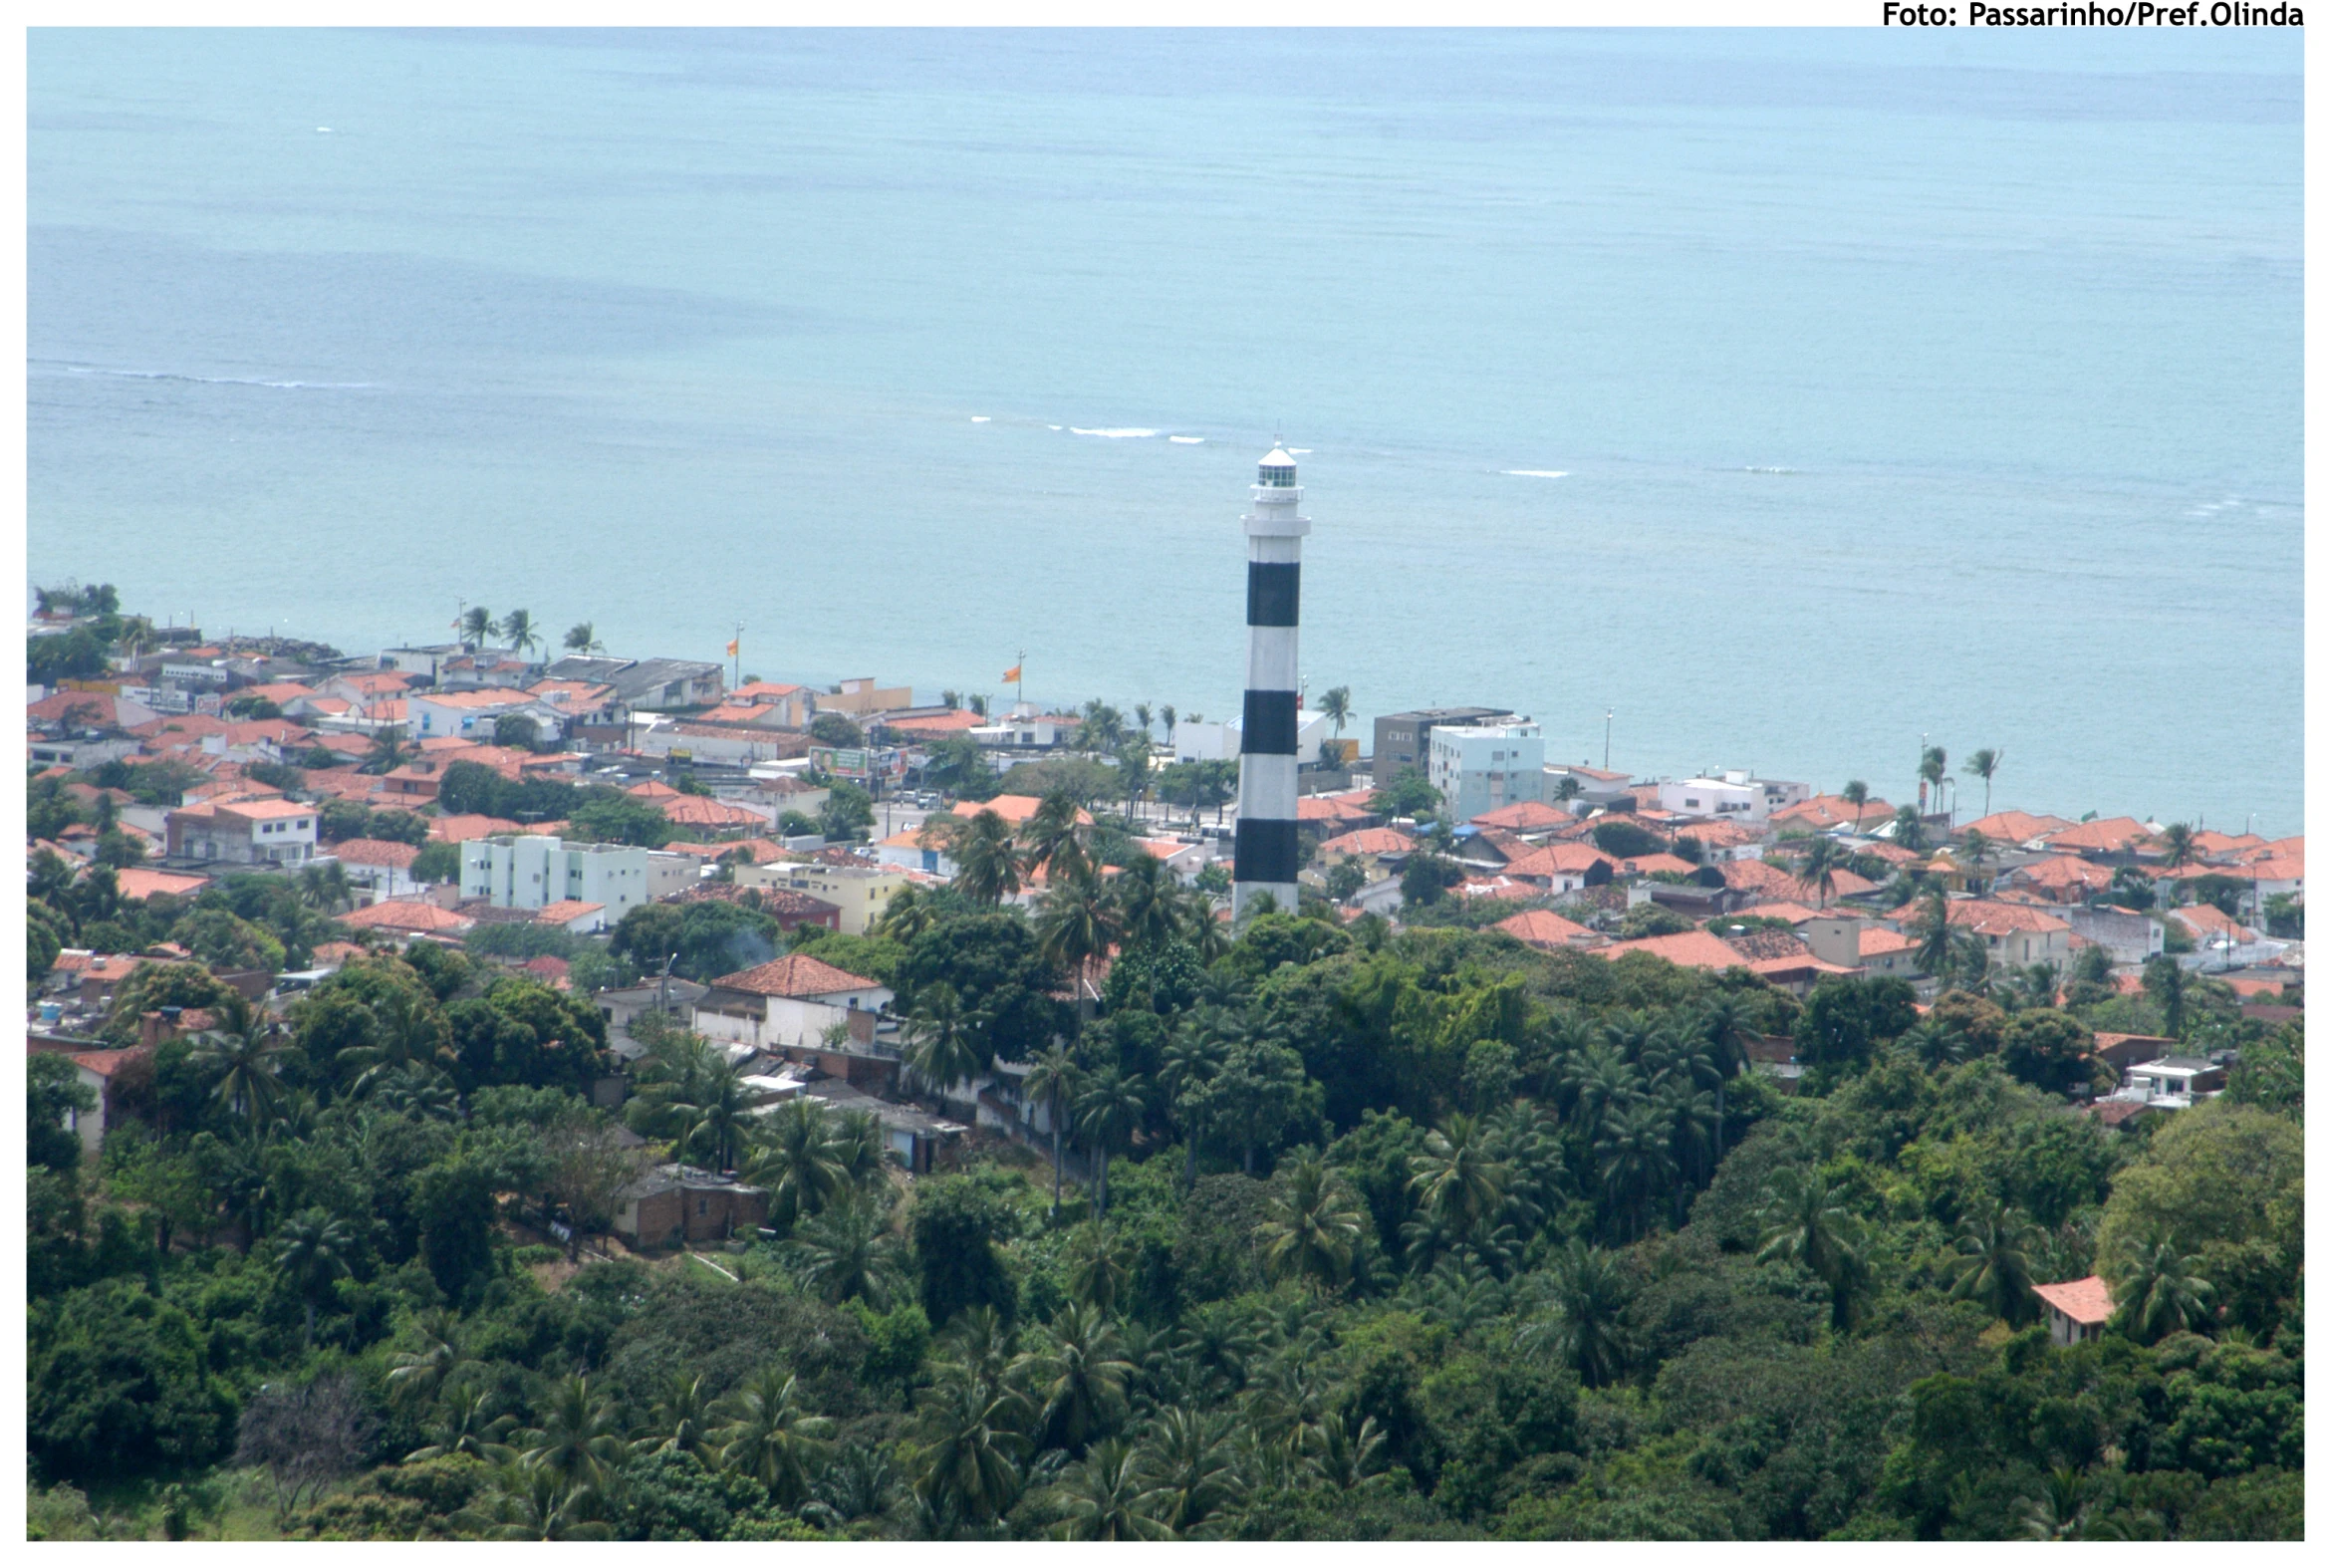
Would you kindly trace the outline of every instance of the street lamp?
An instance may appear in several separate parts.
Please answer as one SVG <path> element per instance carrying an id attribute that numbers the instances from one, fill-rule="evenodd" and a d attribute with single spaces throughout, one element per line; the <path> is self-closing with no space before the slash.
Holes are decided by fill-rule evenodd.
<path id="1" fill-rule="evenodd" d="M 1606 743 L 1604 765 L 1604 771 L 1609 772 L 1611 740 L 1611 724 L 1616 709 L 1607 706 L 1606 715 Z"/>

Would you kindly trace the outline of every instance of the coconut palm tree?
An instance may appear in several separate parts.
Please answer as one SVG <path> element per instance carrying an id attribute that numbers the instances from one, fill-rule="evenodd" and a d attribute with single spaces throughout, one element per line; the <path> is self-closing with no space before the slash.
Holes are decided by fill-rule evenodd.
<path id="1" fill-rule="evenodd" d="M 974 903 L 993 906 L 1020 890 L 1023 866 L 1011 826 L 992 809 L 983 809 L 966 819 L 949 815 L 939 819 L 938 833 L 957 869 L 953 885 Z"/>
<path id="2" fill-rule="evenodd" d="M 348 1255 L 355 1249 L 355 1237 L 347 1225 L 321 1208 L 311 1208 L 283 1223 L 276 1237 L 276 1262 L 283 1273 L 293 1284 L 303 1303 L 303 1349 L 312 1346 L 318 1298 L 329 1291 L 334 1281 L 351 1273 Z"/>
<path id="3" fill-rule="evenodd" d="M 1626 1239 L 1633 1240 L 1641 1233 L 1645 1213 L 1654 1197 L 1677 1182 L 1678 1170 L 1672 1151 L 1674 1134 L 1669 1114 L 1657 1101 L 1645 1099 L 1630 1103 L 1605 1120 L 1603 1131 L 1594 1146 L 1605 1192 L 1617 1214 L 1624 1219 Z"/>
<path id="4" fill-rule="evenodd" d="M 1547 1354 L 1577 1373 L 1587 1387 L 1606 1387 L 1623 1375 L 1633 1351 L 1625 1321 L 1632 1293 L 1616 1255 L 1572 1237 L 1565 1250 L 1556 1254 L 1544 1277 L 1546 1298 L 1552 1313 L 1525 1326 L 1516 1337 L 1516 1349 L 1526 1355 Z"/>
<path id="5" fill-rule="evenodd" d="M 923 989 L 906 1020 L 906 1064 L 937 1098 L 943 1115 L 950 1087 L 985 1069 L 990 1058 L 982 1043 L 985 1019 L 977 1012 L 965 1009 L 953 985 L 941 980 Z"/>
<path id="6" fill-rule="evenodd" d="M 1071 1233 L 1065 1255 L 1070 1296 L 1101 1314 L 1112 1313 L 1132 1277 L 1133 1252 L 1104 1225 L 1096 1221 L 1086 1221 Z"/>
<path id="7" fill-rule="evenodd" d="M 1135 817 L 1138 798 L 1148 790 L 1152 774 L 1153 742 L 1145 735 L 1137 735 L 1122 746 L 1116 754 L 1120 776 L 1124 783 L 1129 821 Z"/>
<path id="8" fill-rule="evenodd" d="M 540 633 L 528 611 L 512 610 L 500 620 L 499 629 L 511 652 L 521 652 L 539 648 L 542 642 Z"/>
<path id="9" fill-rule="evenodd" d="M 2113 1258 L 2111 1279 L 2120 1327 L 2140 1342 L 2150 1344 L 2167 1335 L 2205 1324 L 2213 1285 L 2193 1272 L 2194 1258 L 2180 1253 L 2170 1239 L 2158 1235 L 2132 1240 Z"/>
<path id="10" fill-rule="evenodd" d="M 1783 1167 L 1767 1180 L 1758 1217 L 1762 1233 L 1756 1261 L 1793 1260 L 1830 1286 L 1835 1327 L 1847 1328 L 1861 1265 L 1862 1227 L 1850 1207 L 1844 1185 L 1825 1185 L 1809 1168 Z"/>
<path id="11" fill-rule="evenodd" d="M 836 1427 L 831 1419 L 812 1414 L 801 1402 L 796 1378 L 780 1366 L 770 1365 L 720 1403 L 719 1410 L 731 1419 L 714 1435 L 720 1442 L 720 1463 L 760 1482 L 781 1506 L 798 1507 L 811 1493 L 811 1464 L 828 1450 Z"/>
<path id="12" fill-rule="evenodd" d="M 716 1419 L 713 1399 L 706 1388 L 703 1374 L 674 1373 L 653 1405 L 648 1432 L 632 1443 L 635 1453 L 673 1451 L 693 1454 L 709 1469 L 718 1467 L 721 1449 L 712 1439 L 711 1429 Z"/>
<path id="13" fill-rule="evenodd" d="M 1114 1062 L 1089 1075 L 1073 1106 L 1079 1134 L 1095 1153 L 1097 1168 L 1095 1215 L 1106 1215 L 1108 1202 L 1108 1164 L 1113 1155 L 1130 1144 L 1134 1130 L 1140 1126 L 1147 1113 L 1146 1092 L 1149 1084 L 1142 1075 L 1129 1073 L 1119 1064 Z"/>
<path id="14" fill-rule="evenodd" d="M 1984 806 L 1982 816 L 1988 819 L 1993 776 L 2005 756 L 2002 748 L 1983 747 L 1971 753 L 1962 764 L 1962 770 L 1965 774 L 1981 779 L 1984 787 Z"/>
<path id="15" fill-rule="evenodd" d="M 1825 909 L 1828 898 L 1834 895 L 1837 873 L 1844 869 L 1849 859 L 1843 847 L 1837 840 L 1821 835 L 1811 840 L 1797 863 L 1796 874 L 1798 884 L 1817 890 L 1821 907 Z"/>
<path id="16" fill-rule="evenodd" d="M 1848 781 L 1840 792 L 1840 797 L 1854 808 L 1854 832 L 1861 833 L 1863 810 L 1869 799 L 1869 788 L 1865 781 L 1858 779 Z"/>
<path id="17" fill-rule="evenodd" d="M 1169 748 L 1172 744 L 1178 715 L 1175 706 L 1171 704 L 1162 704 L 1159 709 L 1159 717 L 1165 731 L 1166 743 Z"/>
<path id="18" fill-rule="evenodd" d="M 958 1368 L 942 1376 L 923 1399 L 916 1433 L 922 1443 L 914 1484 L 915 1495 L 937 1520 L 980 1524 L 996 1518 L 1016 1500 L 1023 1480 L 1017 1460 L 1031 1446 L 1018 1428 L 1027 1411 L 1019 1395 L 967 1370 Z"/>
<path id="19" fill-rule="evenodd" d="M 1122 1440 L 1112 1439 L 1094 1448 L 1083 1460 L 1070 1467 L 1053 1493 L 1065 1515 L 1053 1532 L 1064 1540 L 1108 1542 L 1174 1539 L 1175 1532 L 1157 1516 L 1152 1491 L 1136 1465 L 1134 1450 Z"/>
<path id="20" fill-rule="evenodd" d="M 1427 1136 L 1423 1153 L 1410 1159 L 1410 1189 L 1423 1209 L 1434 1217 L 1451 1236 L 1468 1239 L 1476 1235 L 1502 1204 L 1510 1171 L 1494 1158 L 1475 1117 L 1456 1112 Z"/>
<path id="21" fill-rule="evenodd" d="M 2173 823 L 2164 828 L 2159 840 L 2164 870 L 2175 871 L 2197 859 L 2198 855 L 2194 831 L 2190 825 L 2183 823 Z"/>
<path id="22" fill-rule="evenodd" d="M 283 1094 L 278 1072 L 291 1042 L 278 1025 L 253 1019 L 246 1006 L 230 1004 L 223 1028 L 200 1033 L 187 1060 L 198 1070 L 220 1074 L 212 1097 L 255 1130 L 264 1124 Z"/>
<path id="23" fill-rule="evenodd" d="M 1120 1333 L 1101 1311 L 1074 1301 L 1055 1315 L 1042 1342 L 1015 1360 L 1015 1372 L 1036 1407 L 1039 1427 L 1055 1445 L 1080 1453 L 1092 1442 L 1108 1434 L 1123 1414 L 1127 1379 L 1135 1369 L 1125 1358 Z"/>
<path id="24" fill-rule="evenodd" d="M 1080 811 L 1074 798 L 1064 790 L 1056 789 L 1047 793 L 1021 830 L 1020 837 L 1028 867 L 1043 867 L 1048 885 L 1056 886 L 1088 876 L 1093 872 L 1084 848 L 1085 825 L 1079 821 Z"/>
<path id="25" fill-rule="evenodd" d="M 541 1425 L 520 1435 L 521 1459 L 528 1467 L 549 1472 L 577 1486 L 600 1490 L 626 1453 L 622 1430 L 613 1402 L 593 1391 L 587 1376 L 573 1375 L 558 1381 L 544 1403 Z"/>
<path id="26" fill-rule="evenodd" d="M 670 1108 L 687 1130 L 675 1150 L 675 1157 L 683 1159 L 690 1145 L 704 1148 L 718 1171 L 733 1170 L 753 1117 L 754 1102 L 738 1066 L 722 1059 L 714 1070 L 704 1076 L 691 1099 L 674 1102 Z"/>
<path id="27" fill-rule="evenodd" d="M 587 1483 L 573 1480 L 559 1471 L 521 1462 L 502 1466 L 492 1490 L 451 1519 L 482 1539 L 520 1541 L 608 1540 L 614 1533 L 608 1524 L 589 1516 L 598 1503 L 597 1489 Z"/>
<path id="28" fill-rule="evenodd" d="M 1997 848 L 1990 839 L 1978 830 L 1970 830 L 1960 838 L 1956 848 L 1956 857 L 1971 870 L 1972 882 L 1969 891 L 1980 892 L 1981 867 Z"/>
<path id="29" fill-rule="evenodd" d="M 1915 852 L 1924 851 L 1928 846 L 1925 824 L 1914 804 L 1906 804 L 1896 809 L 1893 840 L 1898 847 Z"/>
<path id="30" fill-rule="evenodd" d="M 1141 1437 L 1138 1470 L 1149 1487 L 1148 1500 L 1160 1520 L 1178 1534 L 1187 1535 L 1222 1507 L 1237 1500 L 1246 1489 L 1226 1417 L 1177 1406 L 1162 1411 Z"/>
<path id="31" fill-rule="evenodd" d="M 1336 736 L 1340 738 L 1342 730 L 1352 717 L 1351 694 L 1349 686 L 1339 685 L 1329 689 L 1322 697 L 1320 712 L 1332 722 Z"/>
<path id="32" fill-rule="evenodd" d="M 1348 1491 L 1382 1468 L 1387 1438 L 1372 1416 L 1363 1418 L 1356 1426 L 1348 1423 L 1340 1413 L 1329 1412 L 1303 1430 L 1300 1438 L 1308 1470 L 1328 1486 Z"/>
<path id="33" fill-rule="evenodd" d="M 505 1464 L 516 1458 L 516 1451 L 504 1440 L 515 1424 L 513 1416 L 494 1413 L 495 1397 L 490 1390 L 455 1388 L 448 1394 L 437 1422 L 428 1432 L 430 1442 L 406 1455 L 402 1462 L 409 1464 L 452 1455 L 467 1455 L 493 1464 Z"/>
<path id="34" fill-rule="evenodd" d="M 2034 1315 L 2030 1253 L 2039 1242 L 2039 1230 L 2019 1210 L 1992 1203 L 1961 1217 L 1954 1245 L 1963 1260 L 1950 1290 L 1951 1298 L 1976 1301 L 2014 1328 Z"/>
<path id="35" fill-rule="evenodd" d="M 820 1212 L 844 1187 L 847 1177 L 836 1148 L 836 1128 L 824 1104 L 806 1097 L 795 1097 L 761 1120 L 763 1129 L 751 1149 L 745 1173 L 747 1179 L 769 1191 L 772 1220 L 789 1223 Z"/>
<path id="36" fill-rule="evenodd" d="M 303 906 L 329 914 L 337 913 L 353 904 L 354 894 L 345 866 L 336 860 L 326 866 L 310 865 L 302 869 L 298 881 L 298 899 Z"/>
<path id="37" fill-rule="evenodd" d="M 569 629 L 564 638 L 564 649 L 579 654 L 601 653 L 605 652 L 605 644 L 597 637 L 594 623 L 586 621 Z"/>
<path id="38" fill-rule="evenodd" d="M 1045 959 L 1073 972 L 1075 993 L 1081 1008 L 1087 1002 L 1093 964 L 1112 950 L 1119 933 L 1119 915 L 1115 903 L 1090 874 L 1071 881 L 1054 881 L 1039 901 L 1034 924 L 1038 950 Z"/>
<path id="39" fill-rule="evenodd" d="M 350 1089 L 351 1096 L 361 1097 L 386 1080 L 411 1066 L 433 1069 L 450 1063 L 450 1038 L 445 1024 L 420 992 L 400 986 L 388 989 L 371 1009 L 377 1025 L 372 1044 L 344 1048 L 336 1056 L 337 1067 L 361 1069 Z"/>
<path id="40" fill-rule="evenodd" d="M 1133 855 L 1111 887 L 1117 931 L 1128 948 L 1158 945 L 1177 934 L 1186 920 L 1179 886 L 1161 861 L 1146 853 Z"/>
<path id="41" fill-rule="evenodd" d="M 412 1323 L 416 1344 L 410 1349 L 397 1352 L 390 1359 L 388 1380 L 391 1397 L 426 1407 L 472 1363 L 466 1353 L 457 1316 L 444 1308 L 429 1308 L 414 1318 Z"/>
<path id="42" fill-rule="evenodd" d="M 415 754 L 406 743 L 406 729 L 400 725 L 387 725 L 374 732 L 371 746 L 359 771 L 374 775 L 384 775 L 400 766 Z"/>
<path id="43" fill-rule="evenodd" d="M 861 1298 L 877 1311 L 887 1310 L 903 1277 L 899 1242 L 874 1204 L 863 1199 L 835 1204 L 802 1224 L 788 1243 L 803 1281 L 824 1300 L 835 1305 Z"/>
<path id="44" fill-rule="evenodd" d="M 1942 792 L 1948 779 L 1946 751 L 1941 746 L 1931 745 L 1924 748 L 1918 774 L 1932 789 L 1931 802 L 1937 811 L 1942 810 Z"/>
<path id="45" fill-rule="evenodd" d="M 1042 1102 L 1046 1107 L 1052 1142 L 1053 1191 L 1051 1218 L 1057 1223 L 1060 1211 L 1062 1182 L 1062 1141 L 1065 1129 L 1066 1103 L 1074 1094 L 1080 1071 L 1067 1047 L 1056 1043 L 1035 1055 L 1023 1084 L 1023 1093 L 1032 1100 Z"/>
<path id="46" fill-rule="evenodd" d="M 1274 1195 L 1256 1237 L 1262 1242 L 1265 1267 L 1277 1278 L 1295 1277 L 1327 1291 L 1339 1288 L 1349 1276 L 1361 1235 L 1362 1217 L 1347 1188 L 1318 1156 L 1307 1154 L 1284 1170 L 1284 1189 Z"/>
<path id="47" fill-rule="evenodd" d="M 1922 972 L 1939 977 L 1946 976 L 1952 966 L 1954 953 L 1947 896 L 1939 884 L 1930 890 L 1912 926 L 1920 941 L 1914 952 L 1914 961 Z"/>

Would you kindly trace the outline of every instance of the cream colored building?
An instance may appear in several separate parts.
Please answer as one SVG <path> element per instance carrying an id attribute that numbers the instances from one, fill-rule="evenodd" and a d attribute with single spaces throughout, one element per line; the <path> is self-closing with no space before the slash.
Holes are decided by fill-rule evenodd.
<path id="1" fill-rule="evenodd" d="M 894 894 L 911 883 L 906 871 L 893 867 L 872 868 L 835 866 L 816 862 L 772 862 L 764 865 L 735 867 L 734 878 L 738 887 L 777 888 L 799 892 L 833 905 L 840 911 L 840 931 L 862 936 L 880 916 Z"/>

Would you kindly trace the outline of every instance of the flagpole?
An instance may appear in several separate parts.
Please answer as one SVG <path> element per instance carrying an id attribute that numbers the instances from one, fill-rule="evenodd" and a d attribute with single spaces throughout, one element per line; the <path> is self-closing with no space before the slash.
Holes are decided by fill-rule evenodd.
<path id="1" fill-rule="evenodd" d="M 735 625 L 735 636 L 731 644 L 733 667 L 731 685 L 732 689 L 741 682 L 741 642 L 742 622 Z"/>
<path id="2" fill-rule="evenodd" d="M 1025 652 L 1023 647 L 1018 653 L 1015 669 L 1019 677 L 1016 682 L 1015 706 L 1024 705 L 1024 669 Z"/>

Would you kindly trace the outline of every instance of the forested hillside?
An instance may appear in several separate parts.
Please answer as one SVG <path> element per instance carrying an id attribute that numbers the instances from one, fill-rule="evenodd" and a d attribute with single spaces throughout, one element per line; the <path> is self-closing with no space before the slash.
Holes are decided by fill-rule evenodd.
<path id="1" fill-rule="evenodd" d="M 56 1128 L 79 1090 L 48 1056 L 32 1072 L 29 1432 L 35 1535 L 701 1539 L 878 1538 L 2294 1538 L 2302 1532 L 2301 1031 L 2251 1035 L 2223 1100 L 2106 1130 L 2059 1092 L 2059 1046 L 2087 1028 L 2054 1008 L 1954 994 L 1922 1016 L 1903 981 L 1827 981 L 1805 1004 L 1748 976 L 1525 948 L 1499 934 L 1265 915 L 1232 944 L 1178 915 L 1128 926 L 1100 1015 L 1079 1025 L 1041 929 L 951 893 L 915 900 L 874 937 L 801 940 L 897 988 L 919 1045 L 1024 1060 L 1072 1127 L 1058 1211 L 1047 1149 L 986 1140 L 946 1170 L 911 1179 L 885 1161 L 872 1127 L 803 1102 L 742 1118 L 711 1059 L 681 1032 L 659 1038 L 623 1116 L 656 1155 L 724 1150 L 773 1199 L 772 1236 L 691 1256 L 591 1261 L 541 1237 L 546 1208 L 595 1227 L 637 1160 L 587 1089 L 611 1064 L 591 1005 L 442 951 L 354 959 L 269 1027 L 194 966 L 152 966 L 142 992 L 219 1011 L 219 1029 L 157 1050 L 96 1155 Z M 2112 1280 L 2122 1310 L 2097 1343 L 2053 1348 L 2029 1285 L 2095 1273 Z M 1789 1036 L 1809 1071 L 1791 1095 L 1747 1062 L 1752 1044 Z"/>

